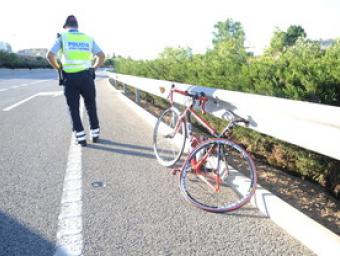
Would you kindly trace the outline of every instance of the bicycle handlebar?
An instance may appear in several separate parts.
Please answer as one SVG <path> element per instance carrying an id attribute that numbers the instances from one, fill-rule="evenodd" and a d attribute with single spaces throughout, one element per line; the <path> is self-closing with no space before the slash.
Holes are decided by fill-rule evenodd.
<path id="1" fill-rule="evenodd" d="M 173 104 L 173 93 L 177 93 L 182 95 L 191 97 L 195 102 L 195 100 L 199 101 L 199 104 L 201 108 L 201 110 L 203 114 L 206 113 L 205 108 L 206 102 L 208 101 L 208 97 L 206 96 L 205 96 L 204 92 L 201 92 L 197 94 L 190 93 L 190 92 L 177 89 L 175 89 L 175 85 L 173 84 L 171 87 L 171 89 L 168 98 L 170 99 L 170 103 Z"/>
<path id="2" fill-rule="evenodd" d="M 172 84 L 168 97 L 172 106 L 174 102 L 173 99 L 173 93 L 177 93 L 182 95 L 191 97 L 195 102 L 195 100 L 199 101 L 199 105 L 201 108 L 202 113 L 204 114 L 206 113 L 205 106 L 208 100 L 208 98 L 205 94 L 204 92 L 196 93 L 191 93 L 187 91 L 176 89 L 174 84 Z M 247 128 L 249 125 L 249 120 L 243 118 L 237 115 L 233 112 L 230 110 L 226 110 L 225 116 L 226 114 L 232 118 L 226 118 L 233 124 L 243 123 Z"/>

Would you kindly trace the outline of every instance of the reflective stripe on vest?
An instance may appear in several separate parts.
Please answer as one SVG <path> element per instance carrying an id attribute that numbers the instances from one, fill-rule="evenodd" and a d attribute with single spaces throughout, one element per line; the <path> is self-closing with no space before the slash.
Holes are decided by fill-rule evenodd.
<path id="1" fill-rule="evenodd" d="M 92 53 L 93 41 L 90 37 L 82 33 L 76 32 L 66 32 L 61 35 L 62 39 L 62 57 L 61 61 L 63 65 L 63 70 L 67 73 L 74 73 L 82 71 L 87 69 L 91 67 L 93 57 Z"/>

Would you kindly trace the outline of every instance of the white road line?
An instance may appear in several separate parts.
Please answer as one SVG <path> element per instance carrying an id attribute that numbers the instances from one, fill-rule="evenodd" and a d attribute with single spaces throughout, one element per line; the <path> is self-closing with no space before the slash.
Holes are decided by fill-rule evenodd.
<path id="1" fill-rule="evenodd" d="M 61 91 L 56 91 L 52 92 L 41 92 L 33 95 L 12 105 L 3 109 L 3 111 L 9 111 L 23 104 L 24 103 L 29 101 L 38 96 L 50 96 L 55 97 L 63 94 L 63 92 Z"/>
<path id="2" fill-rule="evenodd" d="M 69 256 L 82 255 L 83 251 L 83 239 L 82 206 L 82 174 L 81 151 L 81 146 L 75 144 L 74 136 L 72 134 L 71 144 L 69 150 L 67 166 L 64 179 L 60 213 L 58 219 L 57 244 L 56 251 L 54 256 Z M 81 101 L 80 113 L 83 113 L 84 106 Z"/>
<path id="3" fill-rule="evenodd" d="M 53 80 L 55 79 L 48 79 L 47 80 L 43 80 L 35 81 L 30 83 L 20 84 L 18 85 L 14 85 L 8 88 L 0 89 L 0 92 L 4 92 L 12 89 L 15 89 L 27 86 L 34 84 L 38 84 L 49 81 Z"/>
<path id="4" fill-rule="evenodd" d="M 51 91 L 49 92 L 40 92 L 39 95 L 42 96 L 50 96 L 55 97 L 59 96 L 63 94 L 63 91 Z"/>
<path id="5" fill-rule="evenodd" d="M 3 111 L 9 111 L 14 108 L 21 105 L 22 104 L 38 96 L 40 94 L 38 93 L 36 94 L 31 96 L 12 105 L 3 109 Z"/>
<path id="6" fill-rule="evenodd" d="M 19 84 L 21 85 L 15 85 L 8 88 L 0 89 L 0 92 L 8 91 L 9 90 L 19 88 L 24 87 L 35 84 L 42 83 L 48 81 L 55 80 L 53 79 L 49 79 L 45 80 L 40 80 L 29 83 Z"/>
<path id="7" fill-rule="evenodd" d="M 52 80 L 53 79 L 48 79 L 46 80 L 42 80 L 34 81 L 29 83 L 25 83 L 23 84 L 17 85 L 10 87 L 10 89 L 14 89 L 27 86 L 35 84 L 41 83 Z"/>

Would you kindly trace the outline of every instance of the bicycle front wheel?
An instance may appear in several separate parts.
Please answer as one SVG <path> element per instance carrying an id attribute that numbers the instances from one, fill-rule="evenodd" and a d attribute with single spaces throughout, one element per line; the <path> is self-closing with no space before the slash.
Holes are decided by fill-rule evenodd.
<path id="1" fill-rule="evenodd" d="M 225 139 L 211 139 L 204 142 L 196 148 L 193 151 L 186 160 L 180 175 L 180 189 L 185 199 L 197 207 L 212 212 L 226 212 L 235 210 L 241 207 L 250 200 L 255 191 L 256 185 L 256 168 L 253 160 L 247 151 L 232 141 Z"/>
<path id="2" fill-rule="evenodd" d="M 180 113 L 176 108 L 172 107 L 163 112 L 159 118 L 155 126 L 153 136 L 153 141 L 154 151 L 157 159 L 160 164 L 167 167 L 173 167 L 180 158 L 183 152 L 185 146 L 186 136 L 186 131 L 185 122 L 179 121 Z"/>

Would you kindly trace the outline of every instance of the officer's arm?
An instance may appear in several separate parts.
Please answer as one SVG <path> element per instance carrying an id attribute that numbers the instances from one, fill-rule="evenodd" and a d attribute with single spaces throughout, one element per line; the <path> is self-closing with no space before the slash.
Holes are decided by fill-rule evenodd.
<path id="1" fill-rule="evenodd" d="M 46 56 L 46 58 L 50 64 L 53 68 L 59 70 L 61 68 L 58 63 L 57 60 L 57 58 L 55 54 L 50 51 L 49 50 Z"/>
<path id="2" fill-rule="evenodd" d="M 95 62 L 93 66 L 94 69 L 96 69 L 103 64 L 105 60 L 105 56 L 104 52 L 101 51 L 94 56 L 96 56 L 95 58 Z"/>

